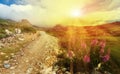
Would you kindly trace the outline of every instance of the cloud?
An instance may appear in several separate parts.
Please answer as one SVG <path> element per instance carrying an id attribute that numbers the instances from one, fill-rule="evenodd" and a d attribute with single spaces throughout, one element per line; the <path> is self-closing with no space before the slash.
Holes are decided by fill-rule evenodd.
<path id="1" fill-rule="evenodd" d="M 118 0 L 94 0 L 92 1 L 86 5 L 84 5 L 86 6 L 82 8 L 85 9 L 86 14 L 88 12 L 102 11 L 110 11 L 116 9 L 120 7 L 120 1 Z"/>
<path id="2" fill-rule="evenodd" d="M 19 5 L 13 4 L 9 6 L 2 4 L 0 4 L 0 8 L 2 11 L 0 13 L 0 17 L 8 19 L 10 19 L 18 21 L 22 19 L 27 19 L 31 22 L 33 23 L 31 24 L 37 24 L 41 23 L 41 18 L 44 19 L 44 14 L 43 16 L 44 10 L 45 9 L 43 9 L 38 6 L 33 6 L 29 4 L 25 5 Z"/>
<path id="3" fill-rule="evenodd" d="M 84 18 L 81 19 L 83 20 L 87 23 L 84 24 L 88 23 L 86 24 L 91 24 L 96 25 L 100 23 L 112 22 L 119 21 L 120 19 L 119 13 L 120 15 L 120 13 L 120 9 L 116 10 L 108 11 L 97 12 L 86 15 Z M 87 20 L 86 21 L 86 19 L 87 19 Z"/>
<path id="4" fill-rule="evenodd" d="M 9 6 L 2 4 L 0 4 L 0 10 L 3 10 L 1 11 L 0 12 L 0 17 L 10 19 L 16 20 L 18 21 L 22 19 L 27 19 L 33 24 L 43 26 L 49 26 L 56 24 L 65 24 L 63 23 L 67 20 L 71 21 L 68 19 L 71 18 L 69 13 L 72 13 L 69 11 L 76 9 L 80 9 L 85 12 L 84 13 L 83 15 L 85 15 L 84 20 L 92 19 L 89 21 L 95 21 L 93 22 L 99 21 L 103 21 L 103 22 L 111 20 L 119 20 L 120 17 L 119 16 L 120 11 L 119 7 L 120 1 L 118 0 L 14 0 L 15 2 L 16 3 Z M 106 18 L 109 17 L 108 16 L 113 18 Z M 106 16 L 107 14 L 107 17 Z"/>

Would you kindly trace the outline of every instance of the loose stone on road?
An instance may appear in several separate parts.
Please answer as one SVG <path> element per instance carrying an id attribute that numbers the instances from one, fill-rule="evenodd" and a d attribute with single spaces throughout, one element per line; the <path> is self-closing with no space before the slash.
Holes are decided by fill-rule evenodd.
<path id="1" fill-rule="evenodd" d="M 11 65 L 11 68 L 7 69 L 2 69 L 0 74 L 35 74 L 39 73 L 44 74 L 48 74 L 48 72 L 44 70 L 47 69 L 45 70 L 49 69 L 50 70 L 53 63 L 57 60 L 55 55 L 58 53 L 59 49 L 58 41 L 57 38 L 54 37 L 49 35 L 43 31 L 40 31 L 40 36 L 36 39 L 34 40 L 36 41 L 31 42 L 28 46 L 23 49 L 24 54 L 20 56 L 17 56 L 16 59 L 13 60 L 17 60 L 14 62 L 19 64 L 15 65 L 17 64 L 13 65 L 15 66 Z"/>

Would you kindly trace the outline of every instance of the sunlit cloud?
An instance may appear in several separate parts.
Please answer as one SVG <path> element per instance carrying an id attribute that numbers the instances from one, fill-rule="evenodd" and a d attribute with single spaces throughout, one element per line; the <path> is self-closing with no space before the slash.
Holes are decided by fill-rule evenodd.
<path id="1" fill-rule="evenodd" d="M 119 16 L 120 10 L 120 1 L 118 0 L 14 0 L 15 2 L 15 4 L 12 4 L 8 6 L 3 4 L 0 4 L 0 10 L 3 10 L 0 13 L 0 17 L 10 19 L 16 20 L 18 21 L 22 19 L 27 19 L 33 24 L 41 26 L 49 26 L 57 24 L 65 24 L 70 25 L 72 24 L 68 24 L 72 21 L 70 20 L 76 17 L 74 17 L 72 18 L 70 13 L 72 12 L 70 11 L 77 9 L 79 12 L 79 9 L 82 13 L 82 17 L 80 14 L 80 18 L 77 19 L 79 20 L 78 24 L 81 23 L 83 25 L 87 23 L 87 24 L 91 24 L 94 25 L 98 24 L 102 22 L 103 23 L 110 21 L 119 21 L 120 15 Z M 86 23 L 81 22 L 81 20 L 85 22 Z M 8 2 L 9 2 L 9 0 L 5 0 Z M 77 22 L 75 21 L 73 20 L 73 22 Z M 78 14 L 77 16 L 79 16 Z"/>

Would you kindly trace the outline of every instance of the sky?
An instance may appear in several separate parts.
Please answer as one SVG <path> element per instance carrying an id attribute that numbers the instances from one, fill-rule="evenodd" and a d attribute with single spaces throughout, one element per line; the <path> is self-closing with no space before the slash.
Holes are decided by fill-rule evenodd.
<path id="1" fill-rule="evenodd" d="M 22 19 L 28 19 L 32 24 L 40 26 L 53 26 L 57 24 L 68 25 L 82 26 L 87 25 L 97 25 L 110 22 L 120 21 L 120 0 L 0 0 L 0 18 L 16 20 L 16 21 L 20 21 Z"/>

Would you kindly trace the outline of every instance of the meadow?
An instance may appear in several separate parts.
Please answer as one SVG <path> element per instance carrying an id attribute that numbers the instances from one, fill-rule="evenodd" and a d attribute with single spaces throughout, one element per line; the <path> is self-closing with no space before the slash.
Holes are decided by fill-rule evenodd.
<path id="1" fill-rule="evenodd" d="M 120 71 L 120 50 L 119 52 L 120 48 L 120 22 L 113 22 L 115 23 L 110 23 L 97 26 L 85 26 L 79 27 L 71 26 L 67 27 L 59 25 L 56 26 L 47 30 L 51 35 L 55 36 L 60 40 L 59 43 L 61 47 L 62 54 L 57 57 L 61 59 L 65 58 L 64 59 L 64 61 L 60 61 L 60 62 L 56 64 L 59 64 L 61 67 L 61 63 L 64 67 L 65 65 L 69 67 L 70 62 L 70 60 L 68 65 L 68 60 L 66 59 L 66 55 L 67 53 L 70 54 L 70 57 L 75 55 L 73 65 L 73 72 L 77 72 L 76 69 L 81 66 L 81 67 L 84 69 L 81 71 L 85 71 L 87 70 L 85 66 L 82 66 L 81 65 L 79 60 L 75 58 L 80 58 L 81 56 L 79 55 L 80 53 L 78 53 L 81 48 L 82 47 L 87 49 L 88 50 L 83 49 L 82 51 L 86 51 L 87 52 L 92 49 L 90 48 L 91 46 L 90 44 L 92 40 L 97 39 L 100 43 L 100 41 L 104 41 L 106 42 L 105 51 L 107 51 L 107 49 L 110 49 L 110 59 L 106 66 L 102 69 L 105 70 L 106 70 L 112 73 L 113 74 L 118 74 Z M 77 61 L 75 60 L 79 61 L 79 63 L 74 61 Z M 83 52 L 81 53 L 83 54 L 85 53 Z"/>

